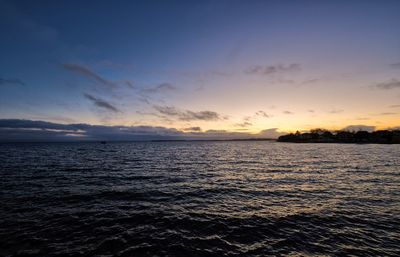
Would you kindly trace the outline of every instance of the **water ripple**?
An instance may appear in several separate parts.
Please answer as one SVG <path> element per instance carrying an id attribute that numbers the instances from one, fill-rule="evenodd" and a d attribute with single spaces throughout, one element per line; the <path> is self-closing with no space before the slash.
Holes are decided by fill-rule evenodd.
<path id="1" fill-rule="evenodd" d="M 144 142 L 140 143 L 110 143 L 105 145 L 93 143 L 15 144 L 0 144 L 0 256 L 262 256 L 271 255 L 294 256 L 322 255 L 337 256 L 400 256 L 400 145 L 294 144 L 259 142 Z"/>

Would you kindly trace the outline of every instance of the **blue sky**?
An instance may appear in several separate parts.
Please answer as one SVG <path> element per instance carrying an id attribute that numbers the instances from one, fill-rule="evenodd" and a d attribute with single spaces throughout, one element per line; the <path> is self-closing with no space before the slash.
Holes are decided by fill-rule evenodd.
<path id="1" fill-rule="evenodd" d="M 320 127 L 339 129 L 349 125 L 362 125 L 380 128 L 397 127 L 400 122 L 400 36 L 400 1 L 6 1 L 0 0 L 0 101 L 0 119 L 18 119 L 39 120 L 62 124 L 85 123 L 94 125 L 167 127 L 183 131 L 188 128 L 199 127 L 202 132 L 214 130 L 255 134 L 267 129 L 275 129 L 282 132 Z"/>

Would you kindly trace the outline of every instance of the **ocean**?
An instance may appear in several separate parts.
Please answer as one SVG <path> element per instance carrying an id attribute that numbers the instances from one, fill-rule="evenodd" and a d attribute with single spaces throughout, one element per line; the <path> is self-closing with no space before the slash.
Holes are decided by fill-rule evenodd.
<path id="1" fill-rule="evenodd" d="M 258 256 L 400 256 L 400 145 L 350 144 L 301 144 L 260 141 L 248 142 L 211 141 L 197 142 L 153 142 L 93 143 L 30 143 L 0 144 L 0 256 Z"/>

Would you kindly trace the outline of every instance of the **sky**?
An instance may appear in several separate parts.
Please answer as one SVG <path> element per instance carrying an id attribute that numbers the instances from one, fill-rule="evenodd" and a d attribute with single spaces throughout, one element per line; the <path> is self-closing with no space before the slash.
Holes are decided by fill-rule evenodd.
<path id="1" fill-rule="evenodd" d="M 267 1 L 217 1 L 42 1 L 10 1 L 0 0 L 0 140 L 46 139 L 125 138 L 194 137 L 199 138 L 275 137 L 288 132 L 322 128 L 337 130 L 345 128 L 385 129 L 400 127 L 400 1 L 379 0 L 373 1 Z"/>

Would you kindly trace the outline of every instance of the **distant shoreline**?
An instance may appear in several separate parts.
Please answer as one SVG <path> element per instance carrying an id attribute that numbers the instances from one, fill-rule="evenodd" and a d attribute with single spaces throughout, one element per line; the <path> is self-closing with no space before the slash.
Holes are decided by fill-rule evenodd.
<path id="1" fill-rule="evenodd" d="M 319 129 L 314 129 L 309 132 L 299 133 L 301 132 L 292 133 L 281 136 L 277 139 L 267 138 L 233 138 L 227 139 L 196 138 L 180 139 L 176 138 L 156 139 L 132 140 L 95 139 L 81 140 L 62 140 L 58 141 L 56 140 L 40 141 L 40 140 L 0 141 L 0 144 L 25 143 L 96 143 L 100 144 L 117 143 L 124 143 L 135 142 L 139 143 L 152 142 L 249 142 L 264 141 L 290 143 L 327 143 L 350 144 L 400 144 L 400 130 L 383 130 L 370 132 L 366 131 L 359 131 L 355 132 L 345 131 L 339 131 L 331 132 L 327 130 Z"/>
<path id="2" fill-rule="evenodd" d="M 144 142 L 226 142 L 233 141 L 231 142 L 250 141 L 272 141 L 276 142 L 277 140 L 278 139 L 264 138 L 256 138 L 242 139 L 238 138 L 240 139 L 166 139 L 144 140 L 88 140 L 54 141 L 0 141 L 0 144 L 17 143 L 97 143 L 101 144 L 114 143 L 120 143 L 139 142 L 137 143 Z"/>
<path id="3" fill-rule="evenodd" d="M 382 130 L 370 132 L 366 131 L 338 131 L 332 132 L 327 130 L 321 129 L 314 129 L 309 132 L 301 133 L 297 131 L 296 133 L 292 133 L 279 137 L 277 141 L 279 142 L 300 143 L 341 143 L 366 144 L 400 144 L 400 130 Z"/>

